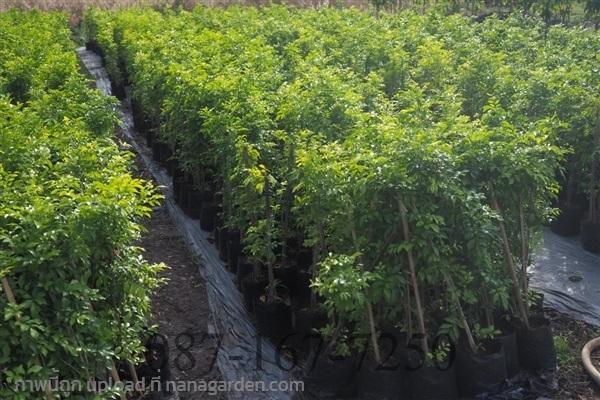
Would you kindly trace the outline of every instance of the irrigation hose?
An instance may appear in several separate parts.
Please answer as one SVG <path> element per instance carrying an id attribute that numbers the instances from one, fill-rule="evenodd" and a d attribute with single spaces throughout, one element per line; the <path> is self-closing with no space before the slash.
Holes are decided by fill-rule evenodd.
<path id="1" fill-rule="evenodd" d="M 581 353 L 583 365 L 585 370 L 596 383 L 600 385 L 600 373 L 596 367 L 592 364 L 590 356 L 597 348 L 600 348 L 600 336 L 588 342 L 583 348 Z"/>

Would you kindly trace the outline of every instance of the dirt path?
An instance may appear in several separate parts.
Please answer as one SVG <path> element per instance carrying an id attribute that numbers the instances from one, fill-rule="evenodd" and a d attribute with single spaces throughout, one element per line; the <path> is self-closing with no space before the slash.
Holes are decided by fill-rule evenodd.
<path id="1" fill-rule="evenodd" d="M 152 311 L 154 318 L 152 322 L 158 325 L 158 331 L 168 343 L 171 375 L 170 380 L 179 387 L 184 383 L 194 389 L 195 385 L 190 382 L 197 382 L 199 390 L 204 383 L 221 380 L 221 375 L 214 359 L 216 349 L 214 340 L 210 337 L 210 328 L 212 320 L 205 287 L 194 258 L 177 228 L 171 219 L 165 206 L 154 208 L 151 218 L 142 222 L 148 231 L 143 236 L 139 245 L 145 249 L 145 258 L 152 263 L 165 263 L 169 268 L 161 273 L 161 278 L 165 278 L 166 282 L 154 297 Z M 205 398 L 226 399 L 226 393 L 212 395 L 204 391 L 181 391 L 171 399 L 193 400 Z M 137 176 L 146 180 L 153 179 L 140 157 L 136 155 Z"/>
<path id="2" fill-rule="evenodd" d="M 192 257 L 178 231 L 172 222 L 165 208 L 162 207 L 154 211 L 152 219 L 146 222 L 147 232 L 144 236 L 141 246 L 146 249 L 145 257 L 152 262 L 163 262 L 171 268 L 162 272 L 162 277 L 168 280 L 153 299 L 154 322 L 159 325 L 159 332 L 168 341 L 171 370 L 171 380 L 175 382 L 194 381 L 213 381 L 220 380 L 220 373 L 214 361 L 215 350 L 214 341 L 207 334 L 211 320 L 205 288 Z M 208 395 L 203 393 L 179 392 L 180 399 L 197 399 Z"/>

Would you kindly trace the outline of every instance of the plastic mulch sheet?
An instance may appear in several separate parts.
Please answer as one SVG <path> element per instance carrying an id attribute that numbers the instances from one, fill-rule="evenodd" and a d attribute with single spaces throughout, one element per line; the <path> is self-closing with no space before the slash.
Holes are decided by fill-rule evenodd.
<path id="1" fill-rule="evenodd" d="M 589 252 L 583 249 L 577 240 L 559 236 L 546 229 L 544 233 L 544 241 L 541 249 L 534 254 L 534 264 L 529 268 L 531 286 L 543 291 L 545 304 L 576 319 L 582 320 L 600 328 L 600 303 L 597 298 L 600 291 L 600 256 Z"/>
<path id="2" fill-rule="evenodd" d="M 259 335 L 243 303 L 242 295 L 235 286 L 232 273 L 228 272 L 218 255 L 217 249 L 208 241 L 208 233 L 201 230 L 197 220 L 193 220 L 186 216 L 175 203 L 173 198 L 171 177 L 151 159 L 149 150 L 137 143 L 133 134 L 133 118 L 129 110 L 124 110 L 122 116 L 122 129 L 134 151 L 139 154 L 159 185 L 163 186 L 163 193 L 170 216 L 184 237 L 193 254 L 204 260 L 198 269 L 206 283 L 206 289 L 215 326 L 200 327 L 218 339 L 216 346 L 219 350 L 217 358 L 217 364 L 224 380 L 231 382 L 264 382 L 264 387 L 269 388 L 269 382 L 288 382 L 294 379 L 292 373 L 299 370 L 282 357 L 278 357 L 274 344 Z M 77 52 L 81 61 L 96 81 L 96 86 L 106 94 L 111 94 L 111 86 L 99 56 L 83 48 L 79 48 Z M 231 399 L 277 399 L 284 400 L 292 398 L 293 393 L 280 391 L 270 393 L 250 389 L 251 393 L 244 390 L 227 391 L 227 396 Z"/>

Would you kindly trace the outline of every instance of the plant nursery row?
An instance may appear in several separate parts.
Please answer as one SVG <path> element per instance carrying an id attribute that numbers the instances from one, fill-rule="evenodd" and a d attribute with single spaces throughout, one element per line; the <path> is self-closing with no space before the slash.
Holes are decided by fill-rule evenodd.
<path id="1" fill-rule="evenodd" d="M 0 14 L 0 275 L 2 285 L 0 293 L 0 399 L 59 399 L 51 380 L 87 383 L 132 378 L 132 370 L 143 361 L 145 340 L 152 335 L 147 329 L 151 291 L 160 284 L 157 274 L 163 267 L 149 264 L 142 258 L 141 249 L 131 245 L 140 235 L 139 219 L 148 215 L 159 199 L 152 185 L 131 176 L 132 154 L 113 138 L 117 117 L 115 100 L 90 87 L 89 80 L 81 73 L 66 14 L 11 11 Z M 124 394 L 111 386 L 102 392 L 84 391 L 68 394 L 69 398 L 113 399 Z"/>
<path id="2" fill-rule="evenodd" d="M 553 26 L 516 14 L 504 20 L 488 18 L 481 22 L 436 10 L 373 15 L 355 10 L 312 10 L 277 6 L 261 8 L 238 7 L 158 12 L 148 8 L 116 11 L 88 10 L 82 28 L 89 47 L 102 55 L 116 95 L 123 99 L 129 86 L 136 129 L 144 133 L 155 157 L 172 174 L 175 199 L 213 237 L 262 333 L 309 360 L 303 377 L 309 389 L 320 396 L 358 396 L 362 398 L 455 398 L 507 392 L 507 378 L 553 371 L 556 361 L 551 329 L 541 310 L 541 295 L 528 287 L 527 270 L 546 224 L 563 236 L 582 234 L 582 247 L 600 253 L 599 174 L 597 149 L 600 139 L 600 38 L 597 32 Z M 2 321 L 0 325 L 0 397 L 8 399 L 53 398 L 48 378 L 85 382 L 134 378 L 136 369 L 144 360 L 150 293 L 158 287 L 161 265 L 149 265 L 133 243 L 141 233 L 139 222 L 159 200 L 152 186 L 129 175 L 132 155 L 112 136 L 117 117 L 114 98 L 101 96 L 81 73 L 65 15 L 12 11 L 0 15 L 0 265 Z M 72 398 L 123 396 L 116 389 L 101 393 L 73 393 Z M 37 392 L 17 384 L 22 381 L 47 382 Z"/>
<path id="3" fill-rule="evenodd" d="M 305 381 L 325 395 L 338 396 L 354 383 L 357 353 L 365 357 L 357 388 L 359 395 L 380 398 L 450 398 L 500 392 L 506 379 L 523 370 L 552 370 L 556 364 L 551 330 L 539 309 L 540 294 L 528 289 L 527 269 L 546 223 L 556 227 L 559 201 L 572 205 L 576 199 L 588 207 L 587 223 L 597 222 L 597 144 L 600 137 L 600 75 L 597 70 L 600 38 L 596 32 L 553 26 L 517 15 L 504 20 L 489 18 L 480 23 L 462 16 L 446 16 L 434 10 L 424 15 L 412 11 L 374 16 L 354 10 L 305 10 L 278 6 L 259 8 L 234 7 L 160 13 L 152 10 L 103 11 L 92 9 L 85 14 L 83 29 L 89 46 L 102 54 L 117 96 L 130 85 L 135 126 L 144 132 L 157 160 L 162 161 L 173 177 L 174 195 L 185 210 L 201 220 L 201 228 L 211 231 L 262 333 L 280 339 L 293 332 L 298 337 L 318 331 L 325 342 L 316 355 L 324 367 L 305 372 Z M 390 336 L 417 361 L 418 368 L 381 368 L 397 364 L 390 352 Z"/>

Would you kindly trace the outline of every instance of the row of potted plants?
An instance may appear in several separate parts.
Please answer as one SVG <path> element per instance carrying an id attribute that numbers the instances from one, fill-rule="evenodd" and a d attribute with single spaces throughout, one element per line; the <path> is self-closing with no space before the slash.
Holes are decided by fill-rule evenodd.
<path id="1" fill-rule="evenodd" d="M 149 295 L 160 283 L 157 274 L 164 266 L 148 264 L 142 257 L 142 250 L 131 244 L 141 236 L 140 218 L 147 217 L 159 198 L 151 185 L 128 174 L 133 154 L 124 151 L 112 136 L 117 119 L 114 100 L 91 88 L 88 79 L 81 74 L 66 14 L 11 11 L 0 14 L 0 200 L 2 210 L 0 221 L 0 308 L 2 315 L 0 326 L 0 398 L 5 399 L 58 398 L 58 387 L 51 382 L 78 382 L 80 390 L 70 397 L 104 399 L 125 398 L 125 393 L 113 384 L 104 385 L 105 390 L 85 390 L 100 382 L 119 381 L 119 363 L 131 374 L 137 363 L 142 362 L 150 304 Z"/>
<path id="2" fill-rule="evenodd" d="M 377 338 L 388 328 L 417 340 L 426 360 L 436 360 L 430 339 L 442 333 L 472 354 L 479 354 L 486 339 L 497 335 L 500 318 L 520 321 L 522 337 L 547 325 L 529 320 L 530 292 L 527 285 L 527 269 L 558 190 L 557 178 L 566 162 L 573 163 L 566 149 L 589 152 L 588 134 L 594 126 L 589 92 L 597 90 L 588 45 L 598 45 L 597 34 L 556 27 L 549 29 L 539 22 L 515 16 L 503 21 L 488 19 L 480 25 L 461 17 L 409 12 L 375 18 L 355 10 L 300 10 L 283 7 L 252 8 L 232 7 L 226 10 L 201 8 L 160 14 L 149 9 L 116 12 L 88 11 L 85 23 L 105 30 L 123 73 L 131 84 L 138 123 L 165 160 L 175 160 L 183 172 L 178 175 L 202 202 L 200 221 L 207 230 L 214 229 L 214 211 L 219 217 L 217 238 L 244 248 L 245 262 L 237 266 L 240 286 L 246 286 L 254 307 L 286 304 L 278 277 L 301 254 L 309 254 L 313 307 L 326 311 L 328 324 L 317 326 L 327 343 L 327 354 L 344 356 L 368 347 L 368 358 L 378 365 L 385 357 Z M 369 341 L 346 340 L 363 336 Z M 249 289 L 255 283 L 263 292 Z"/>
<path id="3" fill-rule="evenodd" d="M 556 112 L 565 123 L 561 131 L 561 143 L 571 146 L 572 153 L 568 155 L 564 173 L 560 178 L 562 189 L 558 204 L 560 212 L 551 225 L 552 230 L 558 234 L 566 236 L 576 236 L 581 234 L 582 248 L 595 253 L 600 253 L 600 230 L 598 208 L 598 158 L 597 151 L 600 134 L 600 115 L 598 99 L 598 77 L 590 67 L 596 63 L 589 57 L 598 47 L 597 34 L 588 35 L 576 29 L 571 32 L 562 32 L 559 38 L 563 42 L 564 50 L 570 52 L 577 61 L 565 65 L 561 71 L 562 81 L 555 81 L 551 88 L 565 87 L 555 96 Z"/>
<path id="4" fill-rule="evenodd" d="M 394 398 L 400 395 L 412 398 L 451 398 L 497 392 L 503 389 L 506 379 L 515 377 L 522 368 L 533 371 L 555 368 L 556 358 L 550 326 L 543 317 L 540 293 L 530 291 L 531 323 L 532 329 L 526 329 L 514 320 L 511 324 L 502 313 L 496 312 L 492 316 L 494 326 L 485 326 L 477 321 L 471 329 L 473 347 L 454 341 L 449 333 L 441 333 L 432 340 L 429 354 L 423 351 L 420 333 L 409 336 L 396 327 L 386 324 L 378 334 L 377 342 L 382 355 L 379 363 L 366 355 L 371 354 L 368 332 L 358 330 L 344 333 L 334 340 L 325 341 L 332 333 L 325 314 L 311 309 L 310 278 L 311 252 L 293 242 L 287 243 L 287 263 L 276 263 L 273 270 L 274 280 L 270 283 L 267 278 L 259 281 L 247 278 L 255 273 L 253 265 L 247 262 L 238 232 L 229 232 L 215 213 L 199 213 L 190 206 L 194 198 L 201 208 L 207 198 L 190 192 L 187 200 L 182 200 L 187 190 L 182 185 L 177 192 L 174 186 L 175 198 L 180 207 L 193 218 L 199 218 L 202 229 L 214 232 L 215 245 L 232 273 L 236 274 L 247 307 L 255 315 L 260 333 L 274 339 L 280 349 L 293 353 L 293 360 L 303 357 L 306 364 L 304 377 L 308 390 L 321 397 L 358 395 L 362 398 Z M 327 288 L 337 294 L 325 294 L 319 299 L 336 302 L 336 307 L 351 304 L 348 294 L 361 292 L 364 286 L 350 287 L 333 283 Z M 349 279 L 354 272 L 346 268 L 356 260 L 343 257 L 339 259 L 330 258 L 321 267 L 335 272 L 336 276 L 344 275 L 349 282 L 366 282 L 359 277 Z M 449 315 L 439 308 L 433 322 L 443 332 L 450 327 L 444 320 Z M 265 301 L 271 283 L 275 286 L 275 301 Z M 169 170 L 170 162 L 156 153 L 155 160 Z M 171 171 L 174 181 L 184 173 Z M 266 275 L 267 269 L 262 264 L 260 273 Z M 331 282 L 317 282 L 324 285 Z"/>

